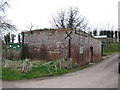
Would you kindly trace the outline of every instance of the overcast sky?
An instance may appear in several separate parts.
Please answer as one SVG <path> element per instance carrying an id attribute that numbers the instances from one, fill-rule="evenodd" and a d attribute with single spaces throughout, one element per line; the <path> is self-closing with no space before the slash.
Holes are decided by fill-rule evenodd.
<path id="1" fill-rule="evenodd" d="M 62 9 L 69 8 L 71 6 L 75 7 L 79 7 L 80 14 L 82 14 L 89 22 L 90 27 L 95 28 L 107 28 L 109 23 L 110 28 L 111 26 L 112 28 L 112 24 L 116 29 L 118 25 L 118 1 L 120 0 L 12 0 L 11 3 L 11 9 L 10 7 L 7 11 L 8 20 L 9 18 L 13 23 L 13 24 L 17 25 L 20 30 L 24 30 L 29 28 L 26 27 L 31 25 L 30 24 L 31 22 L 34 26 L 34 28 L 50 28 L 51 26 L 50 22 L 48 21 L 50 20 L 52 16 L 56 15 L 56 13 L 59 9 L 64 8 Z"/>

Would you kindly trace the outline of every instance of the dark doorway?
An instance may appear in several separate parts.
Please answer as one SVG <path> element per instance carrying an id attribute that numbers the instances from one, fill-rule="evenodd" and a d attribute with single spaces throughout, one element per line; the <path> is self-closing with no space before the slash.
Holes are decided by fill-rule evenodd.
<path id="1" fill-rule="evenodd" d="M 93 47 L 90 47 L 90 63 L 93 63 Z"/>
<path id="2" fill-rule="evenodd" d="M 101 54 L 103 57 L 103 44 L 101 44 Z"/>

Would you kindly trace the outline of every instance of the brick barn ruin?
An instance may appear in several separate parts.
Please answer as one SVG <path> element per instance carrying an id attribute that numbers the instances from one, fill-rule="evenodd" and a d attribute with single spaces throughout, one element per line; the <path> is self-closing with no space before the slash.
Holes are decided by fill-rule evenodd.
<path id="1" fill-rule="evenodd" d="M 24 50 L 23 54 L 25 58 L 28 58 L 32 60 L 40 60 L 45 61 L 54 60 L 62 58 L 68 58 L 68 57 L 72 58 L 72 62 L 73 64 L 77 64 L 82 65 L 87 64 L 91 62 L 95 62 L 93 61 L 98 60 L 101 58 L 101 41 L 97 39 L 96 39 L 90 35 L 80 30 L 66 29 L 42 29 L 40 30 L 36 30 L 24 32 Z"/>

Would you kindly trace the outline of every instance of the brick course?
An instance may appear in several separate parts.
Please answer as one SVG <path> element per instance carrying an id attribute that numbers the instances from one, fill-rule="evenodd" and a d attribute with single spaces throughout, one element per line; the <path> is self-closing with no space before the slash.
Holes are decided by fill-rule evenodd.
<path id="1" fill-rule="evenodd" d="M 64 38 L 68 35 L 64 32 L 68 32 L 73 31 L 73 33 L 71 35 L 72 39 L 71 40 L 71 57 L 73 61 L 73 64 L 85 64 L 89 63 L 91 58 L 90 55 L 90 47 L 94 48 L 93 49 L 93 61 L 97 60 L 101 58 L 101 41 L 97 39 L 94 38 L 86 33 L 85 33 L 81 31 L 80 34 L 78 31 L 76 34 L 76 31 L 71 29 L 50 29 L 46 30 L 35 30 L 30 32 L 23 32 L 28 34 L 24 36 L 25 40 L 25 49 L 26 49 L 24 53 L 25 53 L 26 58 L 29 58 L 33 60 L 42 60 L 47 61 L 56 59 L 61 58 L 67 58 L 68 56 L 68 40 Z M 83 55 L 82 53 L 79 53 L 83 51 Z"/>

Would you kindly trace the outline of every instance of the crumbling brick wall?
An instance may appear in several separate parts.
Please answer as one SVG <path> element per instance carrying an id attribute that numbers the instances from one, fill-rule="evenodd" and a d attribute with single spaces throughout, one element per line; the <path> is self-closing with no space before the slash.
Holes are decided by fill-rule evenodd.
<path id="1" fill-rule="evenodd" d="M 24 36 L 25 40 L 25 43 L 27 50 L 25 50 L 26 56 L 26 58 L 31 58 L 33 60 L 44 60 L 49 61 L 47 60 L 52 60 L 60 58 L 67 58 L 68 56 L 68 46 L 69 44 L 67 39 L 64 38 L 67 36 L 65 32 L 69 32 L 73 30 L 69 30 L 59 29 L 57 30 L 51 29 L 49 30 L 38 30 L 30 32 L 24 32 L 28 34 Z M 91 58 L 90 55 L 90 47 L 94 48 L 93 49 L 93 61 L 94 61 L 101 58 L 101 41 L 98 40 L 94 38 L 87 34 L 86 35 L 82 34 L 76 34 L 76 33 L 74 30 L 73 33 L 71 35 L 72 39 L 71 40 L 71 57 L 73 61 L 73 64 L 85 64 L 89 63 Z"/>

